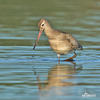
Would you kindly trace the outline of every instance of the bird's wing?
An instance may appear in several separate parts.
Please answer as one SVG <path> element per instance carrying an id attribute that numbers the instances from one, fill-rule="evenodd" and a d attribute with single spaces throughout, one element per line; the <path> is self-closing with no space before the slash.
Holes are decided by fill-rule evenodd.
<path id="1" fill-rule="evenodd" d="M 80 43 L 70 34 L 66 34 L 66 39 L 69 40 L 67 41 L 71 43 L 73 49 L 78 49 L 82 50 L 82 47 Z"/>

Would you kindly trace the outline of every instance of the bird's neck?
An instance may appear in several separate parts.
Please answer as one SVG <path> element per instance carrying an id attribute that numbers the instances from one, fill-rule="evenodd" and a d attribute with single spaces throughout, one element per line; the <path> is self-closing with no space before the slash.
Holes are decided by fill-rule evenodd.
<path id="1" fill-rule="evenodd" d="M 47 24 L 44 31 L 47 37 L 50 38 L 54 37 L 54 31 L 53 33 L 54 30 L 48 23 Z"/>

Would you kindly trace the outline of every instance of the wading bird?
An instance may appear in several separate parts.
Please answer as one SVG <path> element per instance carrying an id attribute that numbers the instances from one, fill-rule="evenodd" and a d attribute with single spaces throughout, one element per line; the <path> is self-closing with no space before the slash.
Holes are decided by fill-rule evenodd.
<path id="1" fill-rule="evenodd" d="M 37 39 L 34 45 L 33 50 L 34 50 L 36 46 L 43 31 L 44 31 L 46 35 L 48 38 L 48 40 L 52 49 L 56 52 L 58 57 L 58 61 L 60 61 L 60 55 L 62 55 L 70 53 L 72 50 L 74 53 L 74 55 L 68 59 L 64 60 L 65 61 L 73 61 L 73 57 L 74 59 L 77 55 L 75 52 L 75 50 L 80 49 L 78 50 L 82 50 L 82 47 L 80 43 L 70 34 L 69 33 L 56 30 L 51 27 L 47 20 L 43 19 L 41 19 L 38 24 L 38 26 L 40 31 L 38 35 Z"/>

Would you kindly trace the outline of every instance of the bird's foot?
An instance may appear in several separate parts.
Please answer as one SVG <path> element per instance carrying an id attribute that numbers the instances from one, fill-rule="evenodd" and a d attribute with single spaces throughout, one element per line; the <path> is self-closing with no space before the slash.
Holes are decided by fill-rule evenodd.
<path id="1" fill-rule="evenodd" d="M 68 58 L 70 59 L 66 59 L 63 61 L 73 61 L 75 60 Z"/>

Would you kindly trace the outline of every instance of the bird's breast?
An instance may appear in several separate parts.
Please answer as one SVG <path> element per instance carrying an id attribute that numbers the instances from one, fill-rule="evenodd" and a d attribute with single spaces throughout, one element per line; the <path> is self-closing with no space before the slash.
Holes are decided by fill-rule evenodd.
<path id="1" fill-rule="evenodd" d="M 49 39 L 49 42 L 51 47 L 56 53 L 60 54 L 64 54 L 68 53 L 71 49 L 70 44 L 69 45 L 68 41 L 59 39 Z"/>

